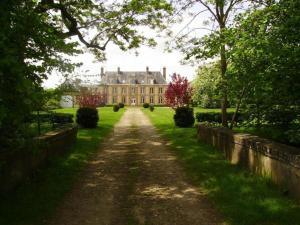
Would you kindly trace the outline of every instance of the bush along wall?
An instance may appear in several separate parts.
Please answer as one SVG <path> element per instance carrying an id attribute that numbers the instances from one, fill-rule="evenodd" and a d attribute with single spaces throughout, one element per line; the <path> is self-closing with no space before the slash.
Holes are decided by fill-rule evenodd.
<path id="1" fill-rule="evenodd" d="M 113 111 L 116 112 L 118 112 L 120 108 L 120 106 L 118 105 L 114 105 L 113 107 Z"/>
<path id="2" fill-rule="evenodd" d="M 177 109 L 176 107 L 174 118 L 175 125 L 179 127 L 192 127 L 194 124 L 195 120 L 194 115 L 193 108 L 185 107 L 178 107 Z"/>
<path id="3" fill-rule="evenodd" d="M 197 122 L 203 122 L 218 123 L 222 123 L 222 118 L 221 113 L 213 112 L 197 112 L 196 115 Z M 243 122 L 243 115 L 241 113 L 237 113 L 236 117 L 235 122 Z M 234 113 L 232 112 L 228 112 L 227 115 L 228 120 L 230 121 Z"/>

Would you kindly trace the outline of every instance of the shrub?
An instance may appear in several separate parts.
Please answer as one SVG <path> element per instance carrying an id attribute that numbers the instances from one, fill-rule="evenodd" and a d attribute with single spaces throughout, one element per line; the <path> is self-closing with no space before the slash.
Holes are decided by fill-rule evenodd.
<path id="1" fill-rule="evenodd" d="M 193 110 L 193 108 L 185 107 L 178 107 L 177 109 L 176 107 L 174 118 L 175 125 L 179 127 L 190 127 L 194 125 L 195 120 Z"/>
<path id="2" fill-rule="evenodd" d="M 52 123 L 65 124 L 69 123 L 73 123 L 73 114 L 61 113 L 54 113 L 51 118 Z"/>
<path id="3" fill-rule="evenodd" d="M 119 108 L 124 108 L 125 104 L 124 106 L 124 103 L 119 103 Z"/>
<path id="4" fill-rule="evenodd" d="M 77 110 L 76 119 L 77 124 L 85 128 L 93 128 L 97 127 L 97 123 L 99 119 L 98 112 L 96 108 L 82 107 Z"/>
<path id="5" fill-rule="evenodd" d="M 116 112 L 118 112 L 120 108 L 119 105 L 114 105 L 113 107 L 113 111 Z"/>
<path id="6" fill-rule="evenodd" d="M 155 111 L 154 110 L 154 105 L 150 105 L 149 107 L 151 112 Z"/>
<path id="7" fill-rule="evenodd" d="M 145 108 L 149 108 L 150 104 L 149 106 L 149 103 L 144 103 L 143 106 Z"/>
<path id="8" fill-rule="evenodd" d="M 218 123 L 222 123 L 222 118 L 221 113 L 215 112 L 197 112 L 196 114 L 196 118 L 198 122 L 203 122 Z M 243 117 L 241 113 L 237 113 L 235 120 L 235 122 L 241 122 L 243 121 Z M 231 119 L 234 113 L 232 112 L 228 112 L 227 115 L 228 120 L 231 121 Z"/>

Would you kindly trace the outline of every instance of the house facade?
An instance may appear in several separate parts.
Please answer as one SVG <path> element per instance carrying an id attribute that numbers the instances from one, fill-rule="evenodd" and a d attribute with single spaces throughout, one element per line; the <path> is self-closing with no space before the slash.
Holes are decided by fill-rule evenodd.
<path id="1" fill-rule="evenodd" d="M 101 82 L 98 88 L 98 92 L 106 95 L 107 100 L 106 104 L 110 105 L 114 104 L 123 103 L 126 105 L 138 106 L 147 103 L 157 105 L 165 105 L 165 92 L 167 88 L 166 75 L 166 67 L 163 68 L 163 74 L 159 71 L 150 71 L 147 66 L 145 71 L 123 71 L 119 68 L 115 71 L 108 71 L 104 72 L 104 68 L 101 68 Z"/>

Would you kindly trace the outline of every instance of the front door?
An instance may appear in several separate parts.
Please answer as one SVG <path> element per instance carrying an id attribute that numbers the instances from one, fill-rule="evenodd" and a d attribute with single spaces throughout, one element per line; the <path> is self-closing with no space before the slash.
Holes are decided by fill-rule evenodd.
<path id="1" fill-rule="evenodd" d="M 133 98 L 131 100 L 131 105 L 134 106 L 136 105 L 136 100 L 137 99 Z"/>

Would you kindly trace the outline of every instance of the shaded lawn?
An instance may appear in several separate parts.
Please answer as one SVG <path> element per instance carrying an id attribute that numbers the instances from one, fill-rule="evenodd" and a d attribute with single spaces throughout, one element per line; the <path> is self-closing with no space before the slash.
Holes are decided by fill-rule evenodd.
<path id="1" fill-rule="evenodd" d="M 47 168 L 44 168 L 39 171 L 29 180 L 21 186 L 13 193 L 1 197 L 0 202 L 0 225 L 43 225 L 47 219 L 54 211 L 57 206 L 62 200 L 65 194 L 71 190 L 72 186 L 80 173 L 86 164 L 88 159 L 93 155 L 98 148 L 104 137 L 108 135 L 116 122 L 119 120 L 125 109 L 123 109 L 116 113 L 113 112 L 112 107 L 99 108 L 100 123 L 96 129 L 79 129 L 77 142 L 73 145 L 68 153 L 63 157 L 52 159 Z M 76 113 L 76 109 L 59 109 L 58 112 Z"/>
<path id="2" fill-rule="evenodd" d="M 205 189 L 208 195 L 230 224 L 237 225 L 272 225 L 276 224 L 287 225 L 293 225 L 300 224 L 300 207 L 294 201 L 283 196 L 282 192 L 267 178 L 257 176 L 237 166 L 229 164 L 224 158 L 223 155 L 211 146 L 197 141 L 195 128 L 178 128 L 174 127 L 173 118 L 173 110 L 166 108 L 155 108 L 154 113 L 144 109 L 143 110 L 150 118 L 153 123 L 164 137 L 170 141 L 178 157 L 182 160 L 187 173 L 195 184 Z"/>

